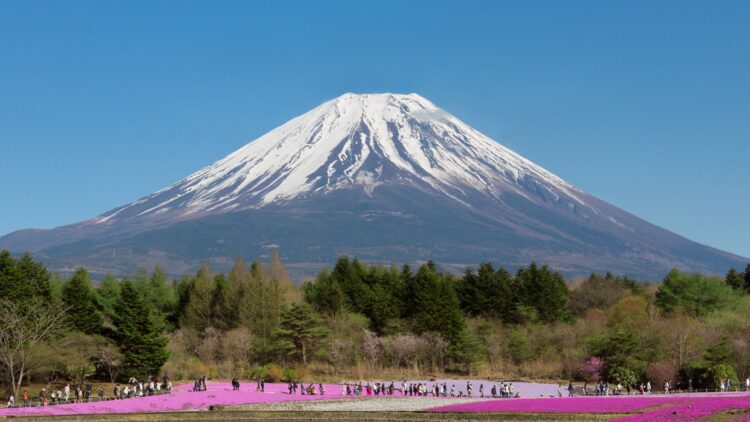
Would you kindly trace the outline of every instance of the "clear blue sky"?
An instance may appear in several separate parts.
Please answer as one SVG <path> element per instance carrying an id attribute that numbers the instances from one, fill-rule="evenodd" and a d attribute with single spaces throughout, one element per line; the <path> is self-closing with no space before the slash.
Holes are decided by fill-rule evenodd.
<path id="1" fill-rule="evenodd" d="M 0 2 L 0 234 L 27 227 L 52 227 L 89 218 L 163 187 L 220 158 L 282 122 L 344 92 L 418 92 L 471 125 L 592 194 L 659 225 L 701 242 L 750 258 L 750 1 L 520 1 L 516 2 L 364 1 L 171 2 L 161 1 L 6 1 Z"/>

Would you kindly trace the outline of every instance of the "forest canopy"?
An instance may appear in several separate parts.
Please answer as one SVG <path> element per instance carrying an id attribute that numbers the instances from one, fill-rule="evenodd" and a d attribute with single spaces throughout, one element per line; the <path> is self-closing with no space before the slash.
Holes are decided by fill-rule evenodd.
<path id="1" fill-rule="evenodd" d="M 168 373 L 175 379 L 250 377 L 264 376 L 268 380 L 389 376 L 428 376 L 449 373 L 515 378 L 593 381 L 604 379 L 623 383 L 672 381 L 673 385 L 715 388 L 720 379 L 740 380 L 750 376 L 750 287 L 750 265 L 743 270 L 730 269 L 724 278 L 671 270 L 660 284 L 650 285 L 612 274 L 593 274 L 582 280 L 567 280 L 552 268 L 532 262 L 514 272 L 485 262 L 458 275 L 442 271 L 431 261 L 418 266 L 369 264 L 344 256 L 314 278 L 295 285 L 288 276 L 277 250 L 268 262 L 249 262 L 238 256 L 228 274 L 216 272 L 206 263 L 193 275 L 172 279 L 159 267 L 119 279 L 110 275 L 95 283 L 85 268 L 79 268 L 67 279 L 54 274 L 28 254 L 17 257 L 4 250 L 0 254 L 0 333 L 0 368 L 6 385 L 16 389 L 29 382 L 47 383 L 92 380 L 112 382 Z"/>

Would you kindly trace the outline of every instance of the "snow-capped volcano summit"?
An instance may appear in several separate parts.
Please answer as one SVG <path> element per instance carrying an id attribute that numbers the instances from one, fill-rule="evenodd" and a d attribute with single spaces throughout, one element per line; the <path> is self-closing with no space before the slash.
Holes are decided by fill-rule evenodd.
<path id="1" fill-rule="evenodd" d="M 127 273 L 136 268 L 160 264 L 173 274 L 192 271 L 207 258 L 222 267 L 238 254 L 253 258 L 266 253 L 268 245 L 279 245 L 290 268 L 299 275 L 310 275 L 342 254 L 380 262 L 413 262 L 431 259 L 456 270 L 488 260 L 511 268 L 537 260 L 571 275 L 610 271 L 655 280 L 671 268 L 723 274 L 729 267 L 746 264 L 744 259 L 691 241 L 653 225 L 588 194 L 477 131 L 418 94 L 345 94 L 294 118 L 220 160 L 162 190 L 84 222 L 49 230 L 22 230 L 0 238 L 0 248 L 33 251 L 53 269 L 68 270 L 84 264 L 96 273 Z"/>
<path id="2" fill-rule="evenodd" d="M 479 193 L 498 200 L 504 192 L 512 191 L 528 197 L 530 181 L 539 190 L 572 204 L 584 204 L 578 195 L 580 191 L 563 180 L 487 137 L 417 94 L 353 94 L 349 93 L 327 102 L 269 132 L 222 159 L 162 190 L 102 216 L 96 221 L 103 223 L 125 219 L 153 217 L 185 218 L 220 211 L 233 211 L 284 202 L 314 193 L 322 193 L 359 186 L 369 194 L 383 184 L 401 184 L 438 192 L 469 207 L 468 195 Z"/>

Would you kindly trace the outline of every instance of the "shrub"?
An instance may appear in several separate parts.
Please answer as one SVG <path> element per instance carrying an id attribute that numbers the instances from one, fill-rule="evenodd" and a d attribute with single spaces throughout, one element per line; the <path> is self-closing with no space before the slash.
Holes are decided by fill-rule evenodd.
<path id="1" fill-rule="evenodd" d="M 601 381 L 602 375 L 606 368 L 606 362 L 602 359 L 598 357 L 590 357 L 579 369 L 579 373 L 580 377 L 586 381 L 592 382 L 596 382 Z"/>
<path id="2" fill-rule="evenodd" d="M 288 381 L 297 377 L 293 369 L 284 369 L 274 364 L 266 364 L 268 365 L 261 366 L 250 372 L 249 379 L 258 379 L 262 376 L 266 382 L 271 382 Z"/>
<path id="3" fill-rule="evenodd" d="M 609 373 L 610 380 L 621 384 L 627 386 L 635 384 L 637 378 L 634 372 L 630 369 L 626 367 L 616 367 L 614 368 L 610 368 Z"/>
<path id="4" fill-rule="evenodd" d="M 732 386 L 733 391 L 738 385 L 738 378 L 734 369 L 731 365 L 725 364 L 719 364 L 713 366 L 709 368 L 708 374 L 711 379 L 710 383 L 712 388 L 718 389 L 722 381 L 730 381 Z"/>
<path id="5" fill-rule="evenodd" d="M 514 363 L 519 364 L 534 357 L 534 353 L 529 346 L 523 333 L 519 330 L 514 330 L 507 339 L 506 347 L 510 356 Z"/>

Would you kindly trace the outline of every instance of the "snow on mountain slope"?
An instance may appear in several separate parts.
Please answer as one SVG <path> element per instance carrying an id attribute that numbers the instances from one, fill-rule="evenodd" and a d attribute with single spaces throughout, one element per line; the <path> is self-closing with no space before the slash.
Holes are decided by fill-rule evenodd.
<path id="1" fill-rule="evenodd" d="M 471 206 L 470 196 L 478 193 L 489 198 L 499 199 L 502 193 L 512 191 L 526 197 L 541 194 L 555 201 L 563 201 L 569 208 L 579 205 L 589 208 L 582 192 L 558 177 L 485 136 L 417 94 L 345 94 L 331 100 L 267 133 L 219 161 L 162 190 L 96 218 L 93 222 L 110 224 L 121 220 L 178 219 L 276 204 L 312 194 L 359 186 L 369 194 L 383 184 L 403 184 L 436 191 L 467 206 Z"/>

